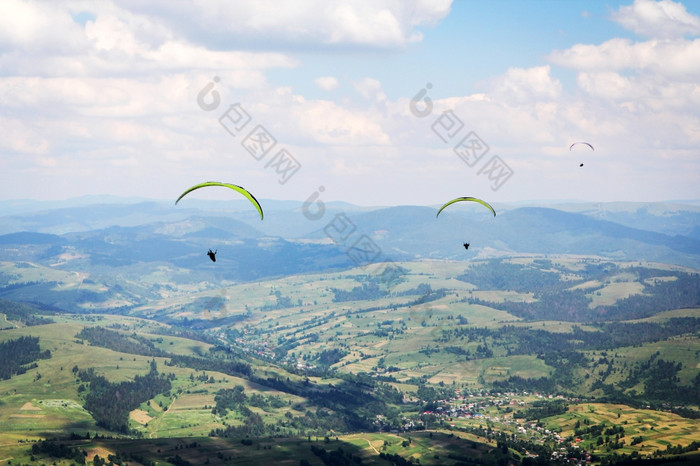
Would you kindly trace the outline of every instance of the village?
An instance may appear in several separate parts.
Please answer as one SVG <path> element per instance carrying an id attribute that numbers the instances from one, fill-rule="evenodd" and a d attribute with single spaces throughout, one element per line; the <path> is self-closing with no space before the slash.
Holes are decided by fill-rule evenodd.
<path id="1" fill-rule="evenodd" d="M 561 395 L 542 395 L 538 393 L 495 393 L 482 392 L 475 394 L 458 394 L 454 398 L 436 401 L 437 407 L 433 410 L 426 410 L 421 413 L 422 427 L 426 429 L 439 427 L 453 430 L 484 434 L 489 438 L 493 432 L 505 433 L 514 443 L 519 441 L 547 447 L 551 452 L 549 460 L 574 464 L 586 464 L 592 461 L 591 453 L 580 447 L 581 438 L 564 438 L 559 433 L 546 428 L 537 420 L 527 420 L 523 418 L 517 418 L 513 410 L 518 407 L 522 408 L 537 400 L 557 400 L 561 402 L 579 402 L 577 398 L 568 398 Z M 527 457 L 535 458 L 540 455 L 525 449 L 522 453 Z M 408 430 L 415 429 L 416 425 L 411 420 L 403 426 Z"/>

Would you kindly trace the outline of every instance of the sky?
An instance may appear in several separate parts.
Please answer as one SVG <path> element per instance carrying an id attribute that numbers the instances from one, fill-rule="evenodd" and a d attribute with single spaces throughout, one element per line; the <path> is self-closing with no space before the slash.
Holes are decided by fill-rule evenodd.
<path id="1" fill-rule="evenodd" d="M 1 0 L 0 5 L 0 200 L 26 199 L 53 200 L 103 194 L 173 200 L 190 185 L 212 180 L 242 185 L 259 199 L 343 201 L 361 205 L 435 205 L 459 196 L 476 196 L 492 202 L 524 202 L 537 200 L 630 201 L 700 200 L 700 1 L 642 0 L 612 1 L 487 1 L 413 0 L 319 1 L 202 0 L 189 2 L 126 0 L 68 1 Z M 231 194 L 215 189 L 195 194 L 202 199 L 222 199 Z"/>

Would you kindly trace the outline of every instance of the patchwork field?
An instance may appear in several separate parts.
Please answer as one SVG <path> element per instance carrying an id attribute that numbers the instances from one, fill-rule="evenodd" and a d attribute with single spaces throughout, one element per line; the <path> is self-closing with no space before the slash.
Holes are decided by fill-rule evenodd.
<path id="1" fill-rule="evenodd" d="M 194 463 L 208 458 L 210 464 L 247 464 L 264 459 L 282 464 L 323 464 L 321 450 L 311 451 L 311 444 L 330 453 L 338 449 L 369 464 L 386 464 L 379 455 L 396 455 L 426 464 L 454 464 L 468 457 L 496 462 L 508 456 L 521 462 L 525 455 L 514 443 L 503 450 L 494 436 L 478 430 L 487 427 L 516 439 L 525 428 L 533 443 L 555 447 L 558 443 L 519 417 L 548 399 L 534 394 L 566 395 L 567 412 L 539 419 L 544 428 L 596 455 L 626 454 L 649 455 L 669 447 L 685 448 L 699 441 L 700 421 L 666 411 L 680 404 L 677 399 L 647 407 L 595 402 L 609 395 L 610 387 L 625 387 L 616 396 L 640 397 L 650 384 L 643 369 L 655 364 L 675 369 L 669 381 L 689 391 L 700 375 L 700 333 L 683 329 L 700 317 L 700 308 L 686 307 L 616 322 L 617 331 L 604 322 L 529 318 L 518 306 L 536 305 L 543 293 L 517 291 L 518 282 L 504 282 L 481 264 L 435 261 L 396 264 L 404 269 L 400 283 L 389 288 L 372 273 L 359 269 L 332 274 L 289 276 L 281 279 L 215 287 L 204 283 L 187 293 L 176 292 L 124 311 L 130 315 L 50 313 L 40 314 L 53 322 L 34 326 L 0 314 L 0 344 L 30 336 L 38 339 L 41 351 L 50 351 L 50 358 L 38 359 L 24 371 L 0 382 L 0 461 L 30 461 L 29 447 L 39 439 L 75 434 L 71 444 L 86 449 L 89 458 L 132 451 L 163 464 L 177 464 L 176 455 Z M 595 267 L 612 269 L 608 278 L 583 281 L 588 262 L 578 258 L 559 257 L 548 262 L 540 258 L 520 258 L 498 262 L 498 267 L 524 266 L 540 283 L 562 283 L 563 296 L 577 292 L 595 306 L 614 307 L 675 280 L 664 278 L 674 268 L 640 271 L 627 264 L 597 261 Z M 91 386 L 78 378 L 78 371 L 91 369 L 112 384 L 129 383 L 150 373 L 153 363 L 169 381 L 170 389 L 138 402 L 128 413 L 127 425 L 130 438 L 101 426 L 84 406 Z M 305 427 L 349 415 L 319 393 L 336 396 L 363 413 L 372 428 L 349 434 L 333 427 Z M 211 437 L 212 431 L 225 432 L 248 426 L 253 418 L 271 430 L 305 432 L 296 439 L 268 434 L 244 445 L 240 438 Z M 136 346 L 115 350 L 78 336 L 84 328 L 101 328 Z M 248 375 L 198 367 L 188 358 L 210 362 L 244 362 L 251 367 Z M 249 403 L 215 410 L 222 394 L 232 391 L 241 386 Z M 398 395 L 383 391 L 388 400 L 379 415 L 376 399 L 364 406 L 384 386 L 398 389 Z M 613 434 L 603 433 L 614 426 L 624 428 L 624 444 Z M 580 432 L 584 427 L 604 426 L 601 436 Z M 471 268 L 483 275 L 470 275 L 479 286 L 464 279 Z M 612 335 L 626 344 L 599 342 Z M 691 411 L 699 408 L 692 400 L 682 405 Z M 444 414 L 459 407 L 469 415 Z M 626 331 L 645 331 L 629 339 Z M 403 432 L 406 424 L 423 428 Z M 59 274 L 48 279 L 75 280 Z M 492 282 L 495 289 L 479 289 Z M 27 266 L 26 273 L 40 273 Z M 180 365 L 170 362 L 182 356 Z"/>

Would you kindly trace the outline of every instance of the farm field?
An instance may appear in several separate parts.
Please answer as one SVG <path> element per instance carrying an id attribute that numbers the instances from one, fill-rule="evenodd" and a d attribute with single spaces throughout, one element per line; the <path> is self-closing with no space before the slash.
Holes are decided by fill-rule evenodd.
<path id="1" fill-rule="evenodd" d="M 572 281 L 584 280 L 583 294 L 595 303 L 597 289 L 612 307 L 636 295 L 612 292 L 605 279 L 585 281 L 586 259 L 562 257 L 552 261 L 529 257 L 491 263 L 403 262 L 401 280 L 388 291 L 371 271 L 353 270 L 331 274 L 304 275 L 202 290 L 161 299 L 131 309 L 127 315 L 39 312 L 40 321 L 22 320 L 15 309 L 0 315 L 8 323 L 0 333 L 0 345 L 32 337 L 50 357 L 37 359 L 24 371 L 0 382 L 0 458 L 30 463 L 31 446 L 52 437 L 104 458 L 130 451 L 163 465 L 205 458 L 212 464 L 242 464 L 262 458 L 307 460 L 311 464 L 322 464 L 321 456 L 339 450 L 368 464 L 383 464 L 386 458 L 412 458 L 424 464 L 455 464 L 468 457 L 487 462 L 506 456 L 521 462 L 546 454 L 535 445 L 546 445 L 552 455 L 564 444 L 599 459 L 614 455 L 641 456 L 693 454 L 700 420 L 670 412 L 679 401 L 636 403 L 651 385 L 645 371 L 674 370 L 666 385 L 689 391 L 699 379 L 700 334 L 687 328 L 700 317 L 700 308 L 685 307 L 612 323 L 605 321 L 537 320 L 520 315 L 518 306 L 536 306 L 536 294 L 517 291 L 505 284 L 483 291 L 488 264 L 561 281 L 567 294 Z M 140 399 L 124 413 L 123 432 L 109 428 L 90 408 L 91 385 L 101 376 L 109 387 L 124 387 L 155 375 L 170 388 Z M 663 274 L 677 273 L 674 268 L 635 269 L 624 263 L 604 262 L 613 283 L 647 283 L 646 294 L 660 283 L 674 283 Z M 349 429 L 346 416 L 362 411 L 365 427 Z M 617 335 L 619 343 L 596 343 L 604 336 Z M 624 335 L 635 328 L 647 333 L 630 340 Z M 689 414 L 700 408 L 691 401 L 682 404 Z M 661 386 L 658 396 L 674 396 Z M 249 437 L 253 444 L 239 443 Z"/>

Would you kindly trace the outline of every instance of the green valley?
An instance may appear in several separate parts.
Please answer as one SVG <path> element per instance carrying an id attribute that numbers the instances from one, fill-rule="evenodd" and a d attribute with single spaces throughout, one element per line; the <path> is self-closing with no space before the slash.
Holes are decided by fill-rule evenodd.
<path id="1" fill-rule="evenodd" d="M 0 335 L 0 345 L 38 342 L 36 356 L 0 382 L 1 456 L 15 465 L 46 457 L 61 444 L 67 457 L 81 451 L 87 461 L 99 458 L 148 464 L 200 464 L 203 457 L 211 464 L 245 463 L 261 456 L 315 464 L 410 462 L 425 464 L 495 464 L 506 458 L 526 464 L 575 457 L 604 463 L 629 458 L 697 455 L 700 428 L 700 314 L 697 271 L 680 267 L 572 256 L 548 256 L 464 262 L 440 261 L 396 262 L 332 273 L 303 275 L 187 291 L 165 282 L 172 295 L 114 313 L 73 313 L 42 305 L 0 301 L 6 324 Z M 18 278 L 27 268 L 4 267 Z M 25 278 L 37 282 L 49 272 Z"/>

